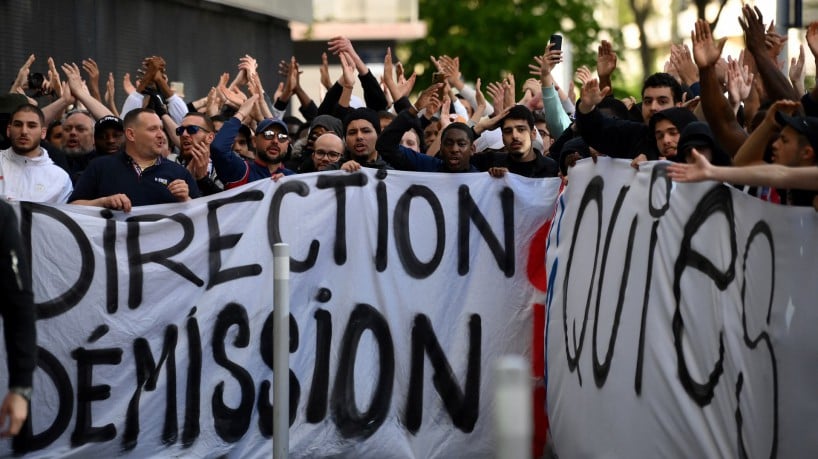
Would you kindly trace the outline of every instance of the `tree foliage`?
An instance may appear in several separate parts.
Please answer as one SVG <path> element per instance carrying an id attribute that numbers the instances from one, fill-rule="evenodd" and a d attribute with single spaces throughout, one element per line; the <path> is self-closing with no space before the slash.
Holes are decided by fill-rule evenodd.
<path id="1" fill-rule="evenodd" d="M 533 56 L 542 54 L 551 34 L 557 32 L 570 41 L 574 55 L 574 65 L 595 65 L 596 48 L 591 46 L 597 41 L 599 27 L 593 16 L 595 0 L 419 0 L 419 17 L 428 24 L 427 37 L 408 43 L 401 51 L 408 51 L 411 56 L 406 64 L 407 71 L 418 70 L 422 73 L 421 86 L 431 84 L 431 75 L 435 70 L 429 56 L 447 55 L 460 58 L 461 73 L 466 80 L 473 81 L 479 76 L 484 82 L 497 81 L 511 71 L 515 76 L 518 86 L 528 77 L 528 64 L 533 62 Z"/>

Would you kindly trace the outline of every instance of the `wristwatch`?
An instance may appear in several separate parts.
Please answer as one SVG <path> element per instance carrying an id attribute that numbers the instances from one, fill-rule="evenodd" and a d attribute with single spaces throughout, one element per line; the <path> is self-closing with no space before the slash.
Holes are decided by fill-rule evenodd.
<path id="1" fill-rule="evenodd" d="M 32 400 L 31 399 L 32 391 L 33 391 L 32 387 L 25 387 L 15 386 L 9 388 L 9 392 L 17 394 L 21 396 L 28 401 Z"/>

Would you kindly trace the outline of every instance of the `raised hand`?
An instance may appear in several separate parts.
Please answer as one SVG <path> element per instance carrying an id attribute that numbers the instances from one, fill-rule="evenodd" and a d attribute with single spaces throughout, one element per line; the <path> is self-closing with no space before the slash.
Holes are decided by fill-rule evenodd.
<path id="1" fill-rule="evenodd" d="M 814 59 L 818 59 L 818 21 L 813 21 L 815 22 L 810 23 L 807 29 L 806 36 L 806 40 Z"/>
<path id="2" fill-rule="evenodd" d="M 227 83 L 229 80 L 229 73 L 224 73 L 221 77 L 217 89 L 220 95 L 228 106 L 235 108 L 239 107 L 247 100 L 247 96 L 237 88 L 231 89 L 227 87 Z"/>
<path id="3" fill-rule="evenodd" d="M 462 88 L 463 84 L 461 80 L 461 73 L 459 67 L 459 57 L 455 57 L 453 58 L 446 55 L 438 57 L 439 71 L 444 73 L 450 86 L 458 88 Z"/>
<path id="4" fill-rule="evenodd" d="M 320 81 L 323 87 L 328 90 L 332 87 L 332 83 L 329 74 L 329 67 L 327 53 L 323 51 L 322 56 L 322 61 L 321 65 L 319 69 L 320 77 Z"/>
<path id="5" fill-rule="evenodd" d="M 339 81 L 343 87 L 349 89 L 353 88 L 355 83 L 355 79 L 354 74 L 355 68 L 352 57 L 348 53 L 344 52 L 340 52 L 338 56 L 341 62 L 342 70 L 342 75 Z"/>
<path id="6" fill-rule="evenodd" d="M 99 80 L 100 74 L 98 66 L 94 60 L 90 58 L 82 60 L 82 67 L 88 76 L 86 83 L 90 93 L 96 100 L 101 100 L 99 88 Z"/>
<path id="7" fill-rule="evenodd" d="M 123 84 L 123 89 L 127 95 L 129 95 L 134 92 L 136 91 L 136 87 L 134 85 L 131 80 L 130 73 L 125 73 L 123 77 L 122 86 Z"/>
<path id="8" fill-rule="evenodd" d="M 475 84 L 475 92 L 476 106 L 474 109 L 471 119 L 472 122 L 476 124 L 483 116 L 487 107 L 487 103 L 483 93 L 481 89 L 481 78 L 478 77 Z"/>
<path id="9" fill-rule="evenodd" d="M 442 87 L 442 83 L 436 83 L 423 90 L 414 104 L 418 111 L 420 111 L 426 108 L 429 108 L 430 103 L 433 98 L 438 99 L 439 104 L 439 99 L 437 95 L 438 91 Z M 438 110 L 436 110 L 430 114 L 428 109 L 427 112 L 429 118 L 433 114 Z"/>
<path id="10" fill-rule="evenodd" d="M 560 50 L 556 50 L 552 49 L 553 45 L 549 44 L 544 51 L 543 55 L 534 57 L 536 64 L 529 64 L 530 74 L 538 76 L 542 85 L 550 85 L 547 80 L 555 66 L 559 63 L 563 62 L 563 52 Z M 549 83 L 553 84 L 553 80 Z"/>
<path id="11" fill-rule="evenodd" d="M 113 73 L 109 72 L 108 78 L 106 82 L 106 90 L 104 94 L 104 102 L 117 118 L 119 115 L 116 105 L 115 98 L 115 81 Z"/>
<path id="12" fill-rule="evenodd" d="M 791 61 L 789 71 L 789 78 L 798 94 L 805 94 L 805 76 L 806 72 L 805 65 L 805 53 L 804 46 L 800 44 L 800 50 L 798 58 L 791 58 Z"/>
<path id="13" fill-rule="evenodd" d="M 583 113 L 588 113 L 608 95 L 611 89 L 610 87 L 600 88 L 598 80 L 592 79 L 583 84 L 581 89 L 580 102 L 578 108 Z"/>
<path id="14" fill-rule="evenodd" d="M 48 61 L 49 70 L 48 73 L 48 80 L 46 83 L 48 91 L 58 98 L 61 96 L 61 91 L 62 87 L 59 75 L 53 58 L 49 56 Z"/>
<path id="15" fill-rule="evenodd" d="M 35 60 L 35 55 L 31 54 L 26 61 L 21 67 L 18 71 L 17 77 L 13 83 L 9 93 L 17 93 L 24 94 L 25 89 L 27 89 L 28 85 L 28 77 L 30 73 L 30 68 Z"/>
<path id="16" fill-rule="evenodd" d="M 487 91 L 489 95 L 492 99 L 492 103 L 494 107 L 495 111 L 502 111 L 504 107 L 505 94 L 505 90 L 502 82 L 490 82 L 487 86 Z"/>
<path id="17" fill-rule="evenodd" d="M 703 19 L 697 19 L 694 29 L 691 33 L 691 40 L 693 44 L 693 55 L 696 65 L 700 68 L 710 67 L 716 64 L 720 57 L 727 38 L 723 38 L 716 42 L 713 40 L 709 23 Z"/>
<path id="18" fill-rule="evenodd" d="M 383 80 L 391 95 L 393 100 L 397 100 L 404 96 L 408 96 L 413 88 L 416 80 L 416 75 L 412 75 L 408 80 L 403 75 L 402 66 L 398 66 L 399 72 L 400 74 L 398 80 L 396 81 L 393 74 L 395 67 L 393 64 L 392 57 L 391 48 L 387 48 L 387 52 L 384 61 L 384 67 Z"/>
<path id="19" fill-rule="evenodd" d="M 690 50 L 686 45 L 678 44 L 671 44 L 671 51 L 670 60 L 677 71 L 679 76 L 684 84 L 691 85 L 699 80 L 699 75 L 698 68 L 692 57 Z"/>
<path id="20" fill-rule="evenodd" d="M 288 64 L 282 61 L 279 65 L 279 72 L 280 74 L 282 69 L 286 69 L 287 73 L 284 82 L 283 92 L 281 96 L 281 101 L 288 101 L 294 92 L 299 86 L 299 70 L 298 63 L 293 55 Z"/>
<path id="21" fill-rule="evenodd" d="M 331 39 L 328 43 L 328 47 L 329 51 L 336 55 L 340 55 L 342 53 L 346 53 L 348 59 L 361 75 L 368 73 L 368 69 L 355 50 L 350 40 L 347 37 L 339 36 Z"/>
<path id="22" fill-rule="evenodd" d="M 613 45 L 604 39 L 598 47 L 597 62 L 597 73 L 601 79 L 604 78 L 610 78 L 617 66 L 617 56 L 613 49 Z"/>
<path id="23" fill-rule="evenodd" d="M 775 26 L 775 22 L 773 19 L 767 29 L 765 35 L 765 45 L 767 48 L 770 56 L 773 60 L 777 60 L 778 56 L 784 48 L 784 47 L 788 39 L 789 38 L 776 32 Z"/>
<path id="24" fill-rule="evenodd" d="M 754 74 L 749 71 L 749 66 L 742 64 L 743 50 L 739 60 L 735 60 L 728 56 L 727 83 L 728 99 L 735 112 L 742 101 L 748 98 L 752 89 L 753 85 Z"/>
<path id="25" fill-rule="evenodd" d="M 742 15 L 738 20 L 744 32 L 745 38 L 745 43 L 748 50 L 758 59 L 766 49 L 766 45 L 767 35 L 764 27 L 762 14 L 758 8 L 745 4 L 742 8 Z"/>
<path id="26" fill-rule="evenodd" d="M 66 63 L 61 66 L 61 68 L 66 76 L 66 80 L 72 93 L 75 97 L 87 91 L 87 88 L 83 84 L 79 68 L 74 62 L 70 64 Z"/>
<path id="27" fill-rule="evenodd" d="M 580 82 L 582 86 L 587 82 L 593 79 L 592 71 L 586 66 L 581 66 L 575 71 L 574 80 Z"/>

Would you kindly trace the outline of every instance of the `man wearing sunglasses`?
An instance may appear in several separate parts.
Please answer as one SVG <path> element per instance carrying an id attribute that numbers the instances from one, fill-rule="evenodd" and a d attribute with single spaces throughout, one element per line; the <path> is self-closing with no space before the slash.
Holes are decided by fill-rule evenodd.
<path id="1" fill-rule="evenodd" d="M 249 114 L 259 96 L 252 96 L 243 103 L 234 116 L 227 120 L 219 131 L 210 145 L 211 157 L 218 176 L 227 190 L 254 181 L 269 178 L 276 180 L 286 175 L 291 175 L 295 173 L 284 166 L 283 162 L 289 153 L 290 141 L 286 124 L 280 119 L 267 118 L 257 123 L 256 134 L 253 139 L 256 152 L 255 159 L 251 161 L 240 158 L 232 152 L 232 146 L 243 120 L 249 120 Z"/>
<path id="2" fill-rule="evenodd" d="M 195 112 L 190 112 L 182 119 L 182 123 L 176 129 L 176 133 L 179 138 L 180 152 L 175 161 L 187 169 L 195 179 L 199 188 L 203 195 L 210 195 L 222 191 L 223 187 L 217 176 L 210 157 L 210 146 L 215 136 L 215 130 L 212 120 L 206 114 Z"/>

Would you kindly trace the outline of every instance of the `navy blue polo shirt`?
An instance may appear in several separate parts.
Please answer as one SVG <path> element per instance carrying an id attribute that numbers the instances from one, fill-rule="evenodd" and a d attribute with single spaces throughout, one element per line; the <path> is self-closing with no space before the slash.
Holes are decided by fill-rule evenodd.
<path id="1" fill-rule="evenodd" d="M 114 154 L 98 158 L 91 162 L 75 186 L 69 202 L 77 200 L 91 200 L 120 193 L 127 195 L 133 206 L 179 202 L 168 189 L 168 184 L 177 179 L 184 179 L 188 184 L 190 198 L 199 198 L 200 193 L 195 181 L 187 169 L 178 164 L 160 157 L 155 164 L 145 169 L 139 174 L 132 159 L 123 150 Z"/>

